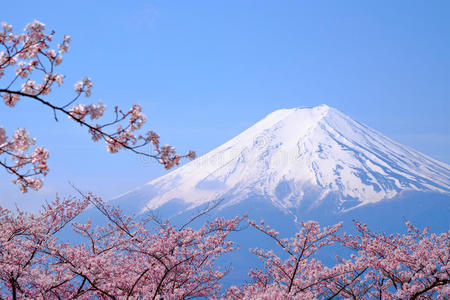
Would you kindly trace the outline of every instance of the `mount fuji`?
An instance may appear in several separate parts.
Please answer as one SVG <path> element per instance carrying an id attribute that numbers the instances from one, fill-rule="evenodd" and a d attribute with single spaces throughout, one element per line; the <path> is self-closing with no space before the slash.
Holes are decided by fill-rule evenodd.
<path id="1" fill-rule="evenodd" d="M 447 199 L 450 194 L 450 166 L 403 145 L 366 126 L 355 121 L 338 110 L 325 105 L 311 108 L 298 108 L 277 110 L 229 141 L 199 158 L 171 172 L 117 198 L 117 202 L 139 212 L 150 210 L 170 211 L 171 215 L 184 213 L 220 199 L 219 211 L 227 208 L 244 206 L 250 210 L 255 207 L 270 206 L 297 221 L 299 217 L 316 217 L 326 214 L 343 214 L 379 203 L 386 203 L 395 198 L 418 198 L 410 195 L 425 194 L 432 198 L 438 195 Z M 444 212 L 449 213 L 449 201 L 443 201 Z"/>
<path id="2" fill-rule="evenodd" d="M 112 202 L 128 212 L 145 214 L 149 212 L 164 219 L 170 218 L 174 225 L 184 224 L 189 220 L 196 220 L 189 224 L 194 227 L 216 217 L 230 218 L 248 213 L 249 219 L 262 220 L 281 233 L 281 237 L 291 237 L 299 228 L 299 221 L 316 220 L 323 226 L 344 222 L 343 230 L 350 233 L 355 231 L 352 220 L 356 220 L 366 223 L 372 230 L 392 233 L 405 231 L 405 220 L 420 228 L 430 226 L 433 232 L 449 231 L 450 225 L 450 166 L 431 158 L 397 142 L 368 127 L 357 122 L 336 109 L 322 105 L 314 108 L 298 108 L 277 110 L 229 141 L 197 159 L 167 174 L 116 198 Z M 265 236 L 249 229 L 233 233 L 232 239 L 242 247 L 221 263 L 234 266 L 225 284 L 233 284 L 244 281 L 249 268 L 259 265 L 258 259 L 249 253 L 247 249 L 255 247 L 273 249 L 273 244 Z M 336 256 L 344 253 L 325 251 L 321 255 L 322 261 L 333 264 Z"/>

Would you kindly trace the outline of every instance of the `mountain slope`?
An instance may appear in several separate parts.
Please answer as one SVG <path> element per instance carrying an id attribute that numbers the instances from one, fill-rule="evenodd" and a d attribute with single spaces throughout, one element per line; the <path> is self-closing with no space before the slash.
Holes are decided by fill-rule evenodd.
<path id="1" fill-rule="evenodd" d="M 168 174 L 152 181 L 141 187 L 119 197 L 118 201 L 135 207 L 142 211 L 170 207 L 188 210 L 222 198 L 221 207 L 225 208 L 256 197 L 270 201 L 274 206 L 286 212 L 300 209 L 307 210 L 315 210 L 332 197 L 333 211 L 342 212 L 358 207 L 392 198 L 405 191 L 450 193 L 450 166 L 429 157 L 396 142 L 370 128 L 359 123 L 337 110 L 324 105 L 312 108 L 298 108 L 277 110 L 242 133 L 214 150 Z"/>

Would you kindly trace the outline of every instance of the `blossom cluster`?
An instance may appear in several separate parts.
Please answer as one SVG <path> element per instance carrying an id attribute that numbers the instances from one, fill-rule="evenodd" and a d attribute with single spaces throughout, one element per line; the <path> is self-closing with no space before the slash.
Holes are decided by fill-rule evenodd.
<path id="1" fill-rule="evenodd" d="M 6 156 L 9 160 L 0 161 L 0 165 L 4 167 L 7 171 L 15 176 L 14 183 L 19 184 L 22 192 L 26 192 L 29 187 L 37 191 L 42 185 L 42 178 L 38 175 L 46 176 L 49 170 L 47 163 L 49 156 L 48 151 L 42 147 L 35 147 L 30 151 L 31 147 L 35 144 L 35 140 L 30 137 L 27 131 L 23 128 L 18 128 L 10 139 L 6 136 L 6 130 L 0 126 L 0 156 Z"/>
<path id="2" fill-rule="evenodd" d="M 64 76 L 54 72 L 54 67 L 62 63 L 63 58 L 62 54 L 68 51 L 69 45 L 71 40 L 70 36 L 65 36 L 63 42 L 58 44 L 59 52 L 49 48 L 53 39 L 54 31 L 49 34 L 45 33 L 45 25 L 37 21 L 34 21 L 26 26 L 22 34 L 13 34 L 11 25 L 2 21 L 2 27 L 3 31 L 0 31 L 0 45 L 4 46 L 0 53 L 0 79 L 6 75 L 7 70 L 11 69 L 13 73 L 6 88 L 1 90 L 3 101 L 9 106 L 14 107 L 19 100 L 21 96 L 33 95 L 36 96 L 49 94 L 52 90 L 52 86 L 56 82 L 60 87 L 63 83 Z M 33 78 L 38 78 L 38 74 L 34 73 L 41 73 L 42 75 L 40 82 L 36 82 Z M 22 81 L 22 83 L 17 89 L 13 90 L 11 88 L 20 82 L 17 81 Z"/>
<path id="3" fill-rule="evenodd" d="M 100 100 L 97 104 L 92 104 L 88 105 L 80 104 L 71 108 L 70 111 L 70 115 L 75 119 L 77 119 L 83 121 L 87 115 L 89 115 L 91 120 L 95 120 L 101 117 L 105 111 L 106 107 Z"/>
<path id="4" fill-rule="evenodd" d="M 191 151 L 184 155 L 177 154 L 174 148 L 168 145 L 160 146 L 159 137 L 155 132 L 149 131 L 145 134 L 138 133 L 146 121 L 140 105 L 135 104 L 127 111 L 123 111 L 116 106 L 114 110 L 115 118 L 111 121 L 98 124 L 92 122 L 101 119 L 105 112 L 106 107 L 102 102 L 87 104 L 76 103 L 81 96 L 90 97 L 92 93 L 93 84 L 90 78 L 84 77 L 74 85 L 74 96 L 60 105 L 47 98 L 55 86 L 61 87 L 64 82 L 64 75 L 57 73 L 55 68 L 63 62 L 63 54 L 68 52 L 72 37 L 65 35 L 62 42 L 53 47 L 54 31 L 46 34 L 45 25 L 37 20 L 26 26 L 22 34 L 14 34 L 12 25 L 2 22 L 0 33 L 0 79 L 3 84 L 0 88 L 0 97 L 7 106 L 14 107 L 24 97 L 40 103 L 50 108 L 54 113 L 55 119 L 58 120 L 57 114 L 62 114 L 79 124 L 87 128 L 94 141 L 104 140 L 108 152 L 115 153 L 123 149 L 131 151 L 139 155 L 150 157 L 155 159 L 167 169 L 179 164 L 183 157 L 195 159 L 195 152 Z M 21 184 L 21 191 L 27 191 L 27 187 L 38 188 L 42 185 L 41 179 L 32 178 L 29 173 L 21 173 L 19 169 L 7 169 L 19 177 L 15 182 Z M 148 152 L 141 150 L 148 144 L 153 146 L 153 152 Z M 0 152 L 0 154 L 7 156 L 9 152 Z"/>

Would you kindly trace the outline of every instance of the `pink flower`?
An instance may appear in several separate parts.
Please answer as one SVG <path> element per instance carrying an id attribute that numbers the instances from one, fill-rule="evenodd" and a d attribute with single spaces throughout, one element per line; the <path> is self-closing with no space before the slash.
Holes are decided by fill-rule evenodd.
<path id="1" fill-rule="evenodd" d="M 35 140 L 30 138 L 28 132 L 23 128 L 18 128 L 14 133 L 13 137 L 12 138 L 12 144 L 10 145 L 10 149 L 16 151 L 24 152 L 28 150 L 29 147 L 35 143 Z"/>
<path id="2" fill-rule="evenodd" d="M 106 108 L 106 106 L 100 101 L 99 100 L 97 104 L 90 104 L 88 108 L 91 119 L 94 120 L 100 118 L 103 114 Z"/>
<path id="3" fill-rule="evenodd" d="M 70 116 L 73 118 L 80 120 L 84 120 L 85 116 L 89 113 L 89 109 L 87 105 L 83 104 L 79 104 L 76 106 L 71 108 L 69 112 Z"/>
<path id="4" fill-rule="evenodd" d="M 58 44 L 59 53 L 62 54 L 68 52 L 69 46 L 65 43 L 61 44 Z"/>
<path id="5" fill-rule="evenodd" d="M 75 83 L 74 89 L 77 93 L 81 93 L 83 90 L 83 85 L 81 81 L 79 81 Z"/>
<path id="6" fill-rule="evenodd" d="M 26 25 L 25 30 L 40 31 L 41 31 L 45 29 L 45 24 L 42 23 L 36 20 L 34 20 L 34 21 Z"/>
<path id="7" fill-rule="evenodd" d="M 49 50 L 48 50 L 46 54 L 48 58 L 52 61 L 54 61 L 55 60 L 57 55 L 56 54 L 55 50 L 51 49 Z"/>
<path id="8" fill-rule="evenodd" d="M 55 65 L 58 65 L 62 63 L 63 59 L 61 55 L 60 55 L 56 57 L 55 61 Z"/>
<path id="9" fill-rule="evenodd" d="M 107 151 L 110 153 L 117 153 L 123 146 L 116 140 L 108 137 L 107 139 L 106 137 L 106 141 Z"/>
<path id="10" fill-rule="evenodd" d="M 3 29 L 5 33 L 8 32 L 12 32 L 13 27 L 12 26 L 12 25 L 5 23 L 7 22 L 2 22 L 1 24 Z"/>
<path id="11" fill-rule="evenodd" d="M 12 107 L 14 107 L 17 102 L 19 101 L 20 97 L 20 96 L 15 94 L 9 93 L 4 93 L 3 95 L 3 99 L 6 105 Z"/>
<path id="12" fill-rule="evenodd" d="M 57 82 L 60 87 L 63 83 L 63 79 L 64 79 L 63 75 L 59 74 L 57 74 L 53 76 L 53 80 Z"/>

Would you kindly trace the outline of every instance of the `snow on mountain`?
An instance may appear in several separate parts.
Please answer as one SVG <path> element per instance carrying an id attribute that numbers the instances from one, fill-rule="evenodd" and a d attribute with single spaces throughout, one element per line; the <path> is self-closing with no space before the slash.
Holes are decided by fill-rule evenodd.
<path id="1" fill-rule="evenodd" d="M 311 206 L 318 206 L 330 194 L 337 195 L 336 210 L 343 211 L 392 198 L 404 191 L 412 191 L 450 193 L 450 166 L 431 158 L 397 142 L 368 127 L 353 120 L 341 112 L 325 105 L 312 108 L 298 108 L 277 110 L 237 136 L 219 147 L 197 159 L 118 198 L 121 199 L 138 199 L 143 210 L 156 209 L 174 200 L 187 210 L 218 199 L 223 199 L 222 206 L 231 206 L 256 194 L 272 201 L 273 205 L 283 210 L 298 208 L 305 199 L 306 191 L 313 189 L 317 194 Z"/>

